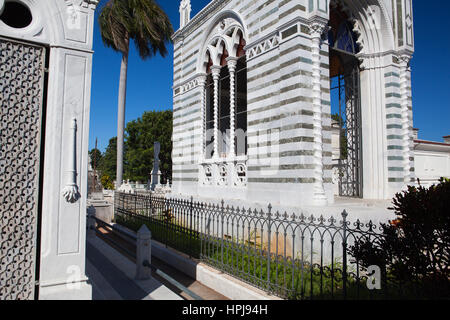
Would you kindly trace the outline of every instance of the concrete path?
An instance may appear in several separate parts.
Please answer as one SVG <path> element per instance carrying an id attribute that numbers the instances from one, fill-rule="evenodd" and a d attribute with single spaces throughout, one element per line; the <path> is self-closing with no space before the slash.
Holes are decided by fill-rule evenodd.
<path id="1" fill-rule="evenodd" d="M 229 299 L 199 282 L 154 256 L 152 256 L 152 265 L 163 272 L 182 285 L 205 300 L 229 300 Z M 136 252 L 136 246 L 126 241 L 121 237 L 107 229 L 101 227 L 97 229 L 97 236 L 114 248 L 130 261 L 134 264 L 136 259 L 128 253 L 130 252 Z M 186 300 L 193 300 L 193 298 L 155 273 L 153 273 L 153 278 L 163 283 L 168 288 Z"/>
<path id="2" fill-rule="evenodd" d="M 141 281 L 134 280 L 136 265 L 98 237 L 88 236 L 86 247 L 87 256 L 86 271 L 93 287 L 93 300 L 184 300 L 178 295 L 154 278 L 149 280 Z"/>

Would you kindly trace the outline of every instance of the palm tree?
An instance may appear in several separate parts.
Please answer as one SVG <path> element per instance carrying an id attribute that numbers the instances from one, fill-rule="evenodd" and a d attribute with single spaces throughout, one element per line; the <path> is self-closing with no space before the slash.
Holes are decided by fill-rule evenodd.
<path id="1" fill-rule="evenodd" d="M 140 57 L 144 60 L 153 57 L 158 53 L 164 58 L 167 53 L 166 44 L 171 42 L 171 36 L 173 33 L 173 28 L 167 15 L 154 0 L 109 0 L 102 9 L 99 18 L 99 25 L 102 38 L 105 45 L 122 54 L 122 58 L 120 75 L 118 105 L 117 164 L 116 187 L 118 188 L 122 184 L 123 170 L 123 154 L 125 115 L 126 90 L 128 59 L 130 40 L 134 40 L 135 45 Z"/>

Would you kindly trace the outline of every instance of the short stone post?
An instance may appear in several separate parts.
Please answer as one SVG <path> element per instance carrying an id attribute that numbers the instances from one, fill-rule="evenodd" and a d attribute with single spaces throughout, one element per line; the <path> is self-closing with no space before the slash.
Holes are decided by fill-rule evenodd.
<path id="1" fill-rule="evenodd" d="M 94 206 L 92 205 L 87 209 L 88 217 L 87 225 L 88 227 L 88 236 L 96 236 L 96 219 L 95 221 L 96 214 L 96 210 Z"/>
<path id="2" fill-rule="evenodd" d="M 146 280 L 151 279 L 151 268 L 149 267 L 151 264 L 151 233 L 145 224 L 139 229 L 137 234 L 136 251 L 136 280 Z"/>

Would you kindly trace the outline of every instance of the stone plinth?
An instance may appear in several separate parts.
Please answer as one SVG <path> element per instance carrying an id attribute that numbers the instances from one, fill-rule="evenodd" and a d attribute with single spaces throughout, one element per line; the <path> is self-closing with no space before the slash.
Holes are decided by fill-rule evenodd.
<path id="1" fill-rule="evenodd" d="M 104 200 L 100 200 L 88 199 L 87 205 L 89 206 L 93 206 L 95 209 L 95 217 L 105 222 L 106 223 L 111 224 L 114 218 L 114 214 L 113 205 Z"/>

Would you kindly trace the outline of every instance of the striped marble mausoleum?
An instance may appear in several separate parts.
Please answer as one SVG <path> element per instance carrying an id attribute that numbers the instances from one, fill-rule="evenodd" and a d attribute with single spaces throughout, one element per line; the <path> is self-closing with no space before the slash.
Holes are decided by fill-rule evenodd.
<path id="1" fill-rule="evenodd" d="M 254 203 L 272 203 L 290 206 L 326 206 L 334 203 L 336 197 L 371 199 L 388 199 L 415 179 L 414 170 L 410 60 L 414 50 L 412 0 L 214 0 L 192 18 L 190 0 L 182 0 L 180 7 L 180 29 L 174 34 L 173 139 L 173 194 L 198 197 L 232 199 Z M 331 135 L 337 132 L 337 139 Z"/>

